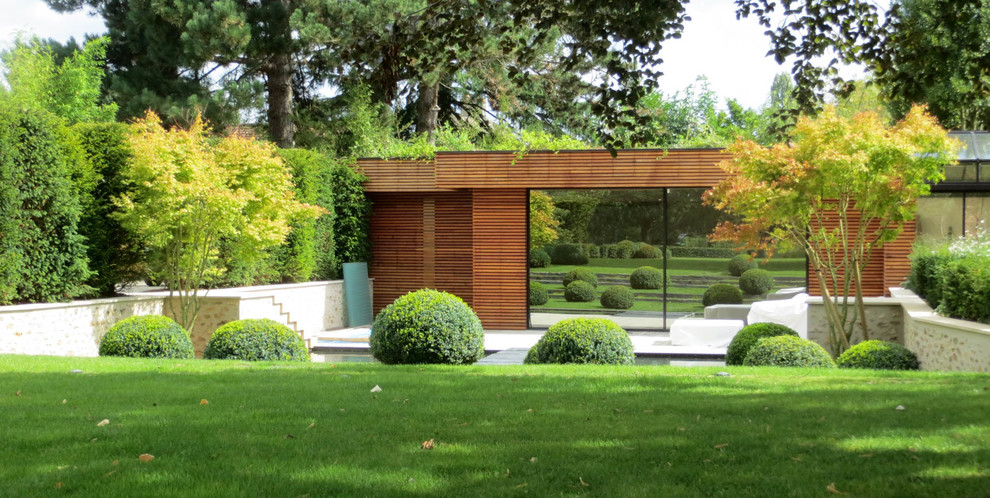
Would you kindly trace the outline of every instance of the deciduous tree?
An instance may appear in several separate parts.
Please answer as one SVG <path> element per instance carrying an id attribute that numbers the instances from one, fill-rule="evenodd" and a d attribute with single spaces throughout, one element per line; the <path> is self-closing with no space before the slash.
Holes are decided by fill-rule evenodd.
<path id="1" fill-rule="evenodd" d="M 720 164 L 729 177 L 704 195 L 706 202 L 744 219 L 740 224 L 721 223 L 714 234 L 715 238 L 744 241 L 754 248 L 772 250 L 777 246 L 796 246 L 804 249 L 818 282 L 830 328 L 829 342 L 833 353 L 838 354 L 849 347 L 851 339 L 858 326 L 864 339 L 869 339 L 863 302 L 863 273 L 874 251 L 902 231 L 904 222 L 914 218 L 916 199 L 929 191 L 929 183 L 942 177 L 942 167 L 953 159 L 954 143 L 932 117 L 916 106 L 900 122 L 888 129 L 874 113 L 863 113 L 850 120 L 839 118 L 831 107 L 816 118 L 803 118 L 799 120 L 789 143 L 767 148 L 750 141 L 735 142 L 726 150 L 732 157 Z"/>

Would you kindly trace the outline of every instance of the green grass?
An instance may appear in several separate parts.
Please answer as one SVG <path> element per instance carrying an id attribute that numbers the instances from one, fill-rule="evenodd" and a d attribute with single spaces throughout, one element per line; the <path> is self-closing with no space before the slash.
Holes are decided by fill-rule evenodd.
<path id="1" fill-rule="evenodd" d="M 880 373 L 842 370 L 561 366 L 467 367 L 299 364 L 0 356 L 0 495 L 7 496 L 405 496 L 784 496 L 830 496 L 828 485 L 851 496 L 985 496 L 990 486 L 990 418 L 987 413 L 990 379 L 986 374 Z M 435 450 L 421 450 L 421 442 L 434 439 Z M 156 457 L 149 463 L 138 461 L 144 452 Z M 712 375 L 723 369 L 732 377 Z"/>
<path id="2" fill-rule="evenodd" d="M 688 258 L 671 258 L 668 262 L 668 274 L 673 275 L 712 276 L 728 276 L 728 258 Z M 588 265 L 580 266 L 596 273 L 612 273 L 631 274 L 633 270 L 642 266 L 651 266 L 662 269 L 663 260 L 659 258 L 655 259 L 623 259 L 591 258 Z M 761 267 L 770 271 L 776 276 L 789 277 L 805 277 L 805 258 L 775 258 L 765 264 L 761 263 Z M 576 267 L 572 265 L 552 265 L 546 268 L 530 268 L 530 274 L 550 272 L 565 273 Z"/>

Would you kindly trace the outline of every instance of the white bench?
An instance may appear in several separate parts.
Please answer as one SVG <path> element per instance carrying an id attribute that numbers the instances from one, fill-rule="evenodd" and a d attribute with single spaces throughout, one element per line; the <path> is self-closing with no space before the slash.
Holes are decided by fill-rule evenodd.
<path id="1" fill-rule="evenodd" d="M 671 324 L 670 332 L 671 346 L 695 346 L 718 347 L 727 347 L 735 335 L 744 325 L 743 320 L 686 318 L 679 318 Z"/>

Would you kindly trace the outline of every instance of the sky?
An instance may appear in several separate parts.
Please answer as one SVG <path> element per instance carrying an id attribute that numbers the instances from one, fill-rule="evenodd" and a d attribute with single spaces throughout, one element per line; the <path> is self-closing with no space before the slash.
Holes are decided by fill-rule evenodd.
<path id="1" fill-rule="evenodd" d="M 779 72 L 789 72 L 789 65 L 781 66 L 765 54 L 769 48 L 769 40 L 755 19 L 735 20 L 733 0 L 694 0 L 685 7 L 692 20 L 686 23 L 682 38 L 665 41 L 661 52 L 663 76 L 660 80 L 660 88 L 666 95 L 682 90 L 701 76 L 707 77 L 710 86 L 722 99 L 734 98 L 744 106 L 755 109 L 765 105 L 773 78 Z M 0 0 L 0 47 L 8 48 L 19 32 L 65 41 L 73 36 L 81 41 L 86 34 L 102 34 L 106 30 L 101 18 L 80 11 L 72 14 L 60 14 L 50 10 L 43 0 Z M 848 75 L 862 73 L 858 69 L 852 68 L 843 73 Z"/>

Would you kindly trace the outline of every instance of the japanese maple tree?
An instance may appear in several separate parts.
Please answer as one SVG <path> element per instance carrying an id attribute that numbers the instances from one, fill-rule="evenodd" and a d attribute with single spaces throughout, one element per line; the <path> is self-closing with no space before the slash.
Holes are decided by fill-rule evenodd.
<path id="1" fill-rule="evenodd" d="M 862 113 L 844 120 L 830 107 L 814 118 L 801 118 L 792 133 L 790 142 L 765 147 L 750 141 L 737 141 L 725 150 L 733 156 L 719 165 L 729 176 L 705 194 L 706 203 L 743 218 L 741 223 L 724 222 L 716 228 L 713 239 L 742 241 L 751 249 L 764 249 L 771 255 L 776 248 L 802 247 L 816 275 L 830 329 L 828 341 L 834 355 L 847 349 L 857 327 L 865 340 L 869 338 L 863 299 L 863 273 L 874 251 L 903 231 L 904 222 L 914 218 L 917 198 L 928 193 L 930 184 L 943 178 L 943 166 L 953 161 L 957 145 L 924 109 L 916 106 L 898 123 L 888 128 L 874 113 Z"/>

